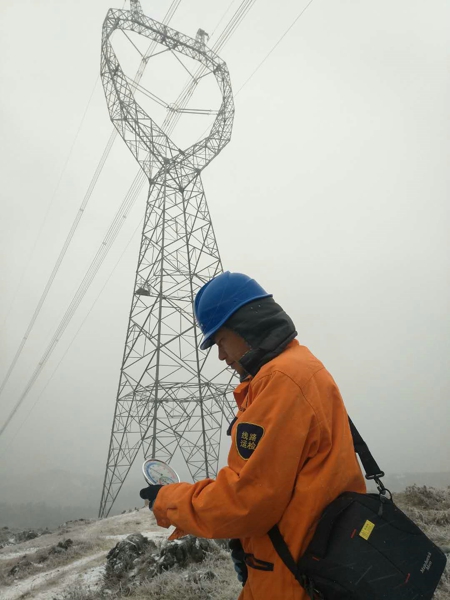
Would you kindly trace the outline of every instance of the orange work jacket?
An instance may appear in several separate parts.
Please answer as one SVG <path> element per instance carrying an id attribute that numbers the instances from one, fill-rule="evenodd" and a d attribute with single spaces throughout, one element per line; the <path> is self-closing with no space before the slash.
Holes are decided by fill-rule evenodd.
<path id="1" fill-rule="evenodd" d="M 248 566 L 248 579 L 238 600 L 307 600 L 308 596 L 278 556 L 267 534 L 271 527 L 277 524 L 294 558 L 300 557 L 311 539 L 320 514 L 343 491 L 366 492 L 365 481 L 355 454 L 346 411 L 338 387 L 321 362 L 294 339 L 281 354 L 260 368 L 256 376 L 241 383 L 234 392 L 238 408 L 237 419 L 232 428 L 228 465 L 219 471 L 215 480 L 205 479 L 192 484 L 180 483 L 165 486 L 160 490 L 153 508 L 158 525 L 164 527 L 177 526 L 172 538 L 188 534 L 206 538 L 240 538 L 245 552 L 252 555 L 254 564 L 273 563 L 273 570 L 264 571 Z"/>

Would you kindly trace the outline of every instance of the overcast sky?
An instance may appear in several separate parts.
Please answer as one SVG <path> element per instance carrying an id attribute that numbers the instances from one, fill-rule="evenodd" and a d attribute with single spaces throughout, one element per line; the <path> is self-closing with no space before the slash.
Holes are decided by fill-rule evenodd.
<path id="1" fill-rule="evenodd" d="M 385 472 L 450 471 L 450 346 L 448 309 L 450 297 L 449 197 L 450 167 L 450 3 L 443 1 L 382 0 L 378 2 L 315 0 L 252 78 L 240 89 L 308 2 L 258 0 L 220 54 L 228 65 L 237 100 L 232 141 L 202 176 L 224 268 L 253 275 L 294 318 L 301 342 L 322 360 L 337 381 L 349 411 Z M 7 372 L 95 172 L 112 130 L 99 76 L 102 21 L 111 5 L 109 0 L 79 0 L 76 4 L 51 0 L 0 1 L 1 216 L 0 225 L 1 271 L 1 378 Z M 103 477 L 127 325 L 146 197 L 145 185 L 101 269 L 42 373 L 0 441 L 1 473 L 62 468 Z M 117 137 L 52 289 L 0 401 L 0 425 L 19 398 L 62 318 L 139 169 L 121 138 Z M 199 26 L 211 34 L 231 3 L 183 0 L 170 25 L 194 38 Z M 158 82 L 174 101 L 187 80 L 172 72 Z M 161 21 L 171 2 L 142 0 L 144 13 Z M 210 46 L 239 4 L 236 0 L 210 41 Z"/>

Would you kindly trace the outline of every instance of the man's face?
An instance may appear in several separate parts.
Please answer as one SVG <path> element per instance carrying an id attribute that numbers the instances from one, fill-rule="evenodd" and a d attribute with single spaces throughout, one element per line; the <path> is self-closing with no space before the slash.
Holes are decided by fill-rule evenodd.
<path id="1" fill-rule="evenodd" d="M 218 356 L 219 360 L 223 361 L 225 360 L 228 366 L 232 367 L 240 375 L 245 375 L 245 371 L 239 363 L 239 359 L 248 351 L 251 349 L 244 339 L 232 330 L 222 327 L 217 332 L 214 337 L 214 341 L 217 345 L 218 349 Z"/>

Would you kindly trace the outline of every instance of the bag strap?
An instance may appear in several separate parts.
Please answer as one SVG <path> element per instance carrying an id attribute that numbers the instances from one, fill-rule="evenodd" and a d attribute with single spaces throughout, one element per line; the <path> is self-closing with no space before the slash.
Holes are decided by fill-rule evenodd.
<path id="1" fill-rule="evenodd" d="M 298 581 L 298 574 L 297 565 L 291 554 L 289 549 L 277 525 L 275 525 L 269 530 L 268 535 L 277 553 L 284 563 Z"/>
<path id="2" fill-rule="evenodd" d="M 384 476 L 385 473 L 381 470 L 371 453 L 367 445 L 353 423 L 350 417 L 348 417 L 351 432 L 355 451 L 359 456 L 366 474 L 366 479 L 370 480 L 372 479 L 379 483 L 379 479 Z"/>
<path id="3" fill-rule="evenodd" d="M 275 525 L 269 530 L 268 534 L 277 553 L 285 565 L 291 572 L 300 585 L 304 588 L 310 600 L 323 599 L 323 596 L 315 590 L 313 584 L 302 575 L 299 570 L 280 531 L 277 525 Z"/>

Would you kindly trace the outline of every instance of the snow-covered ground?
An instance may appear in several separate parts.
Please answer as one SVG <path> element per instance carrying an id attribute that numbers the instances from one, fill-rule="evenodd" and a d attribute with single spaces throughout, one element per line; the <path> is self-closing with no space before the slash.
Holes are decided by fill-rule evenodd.
<path id="1" fill-rule="evenodd" d="M 63 589 L 76 582 L 79 578 L 83 579 L 87 565 L 93 563 L 97 560 L 106 556 L 106 552 L 100 552 L 69 564 L 63 567 L 56 568 L 49 571 L 32 576 L 24 580 L 19 581 L 9 588 L 4 589 L 0 589 L 2 600 L 16 600 L 25 596 L 30 593 L 34 599 L 41 598 L 48 598 Z M 97 572 L 99 579 L 101 576 L 101 571 L 97 565 Z M 91 578 L 90 585 L 97 582 L 95 578 Z M 90 573 L 96 568 L 89 569 Z"/>
<path id="2" fill-rule="evenodd" d="M 157 542 L 167 540 L 172 531 L 158 527 L 152 514 L 146 507 L 113 517 L 91 521 L 75 521 L 66 523 L 53 533 L 0 549 L 0 600 L 73 600 L 77 598 L 104 598 L 104 576 L 107 563 L 106 556 L 111 548 L 132 534 L 138 533 Z M 192 568 L 183 566 L 181 571 L 160 571 L 148 578 L 150 563 L 144 561 L 141 579 L 133 580 L 128 592 L 113 593 L 112 599 L 129 597 L 141 600 L 150 596 L 159 600 L 204 600 L 211 598 L 218 600 L 235 600 L 239 595 L 241 588 L 237 581 L 229 554 L 219 549 L 219 553 Z M 394 495 L 394 500 L 450 557 L 450 488 L 443 490 L 413 486 L 404 493 Z M 438 600 L 450 600 L 450 566 L 449 564 L 434 598 Z M 109 558 L 106 572 L 108 586 L 114 576 Z M 137 536 L 126 542 L 137 547 Z M 77 593 L 67 595 L 67 590 L 75 589 Z M 139 571 L 133 565 L 130 572 Z M 93 594 L 86 595 L 86 591 L 93 590 Z M 142 554 L 143 559 L 148 559 L 149 555 Z M 148 585 L 153 587 L 150 595 Z M 202 574 L 209 576 L 202 580 Z"/>
<path id="3" fill-rule="evenodd" d="M 157 526 L 153 515 L 147 507 L 120 515 L 90 522 L 80 521 L 68 522 L 57 531 L 16 545 L 0 549 L 0 564 L 6 566 L 6 560 L 12 565 L 20 558 L 25 557 L 31 558 L 36 552 L 48 549 L 67 539 L 71 539 L 75 543 L 83 543 L 95 546 L 106 546 L 100 551 L 95 551 L 66 565 L 48 568 L 45 562 L 41 564 L 32 563 L 40 571 L 14 581 L 9 585 L 0 585 L 0 599 L 5 600 L 18 600 L 22 598 L 33 598 L 33 600 L 44 600 L 53 598 L 70 586 L 78 583 L 84 587 L 93 587 L 102 579 L 107 553 L 117 542 L 124 539 L 132 533 L 141 533 L 148 538 L 161 541 L 168 538 L 173 529 L 163 529 Z"/>

